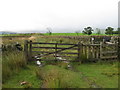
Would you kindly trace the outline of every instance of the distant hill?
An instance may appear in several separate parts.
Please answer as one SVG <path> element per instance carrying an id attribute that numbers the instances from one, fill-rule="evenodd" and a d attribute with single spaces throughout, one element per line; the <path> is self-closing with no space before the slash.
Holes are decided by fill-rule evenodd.
<path id="1" fill-rule="evenodd" d="M 0 34 L 18 34 L 16 32 L 4 31 L 0 31 Z"/>

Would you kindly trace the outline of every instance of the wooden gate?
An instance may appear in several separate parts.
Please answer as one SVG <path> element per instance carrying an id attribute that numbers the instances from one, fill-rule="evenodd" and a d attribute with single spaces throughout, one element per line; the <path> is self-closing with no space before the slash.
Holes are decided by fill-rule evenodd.
<path id="1" fill-rule="evenodd" d="M 109 60 L 112 59 L 113 60 L 118 58 L 118 44 L 116 43 L 105 43 L 101 42 L 100 47 L 100 58 L 103 59 Z"/>
<path id="2" fill-rule="evenodd" d="M 116 44 L 111 43 L 109 44 L 110 43 L 105 43 L 101 42 L 100 44 L 83 44 L 79 43 L 75 44 L 61 43 L 47 43 L 39 42 L 25 41 L 25 45 L 24 47 L 26 48 L 24 48 L 26 59 L 30 61 L 33 60 L 35 60 L 35 56 L 39 56 L 41 59 L 42 60 L 50 61 L 54 60 L 58 60 L 58 56 L 59 57 L 65 58 L 63 60 L 75 61 L 88 60 L 93 60 L 93 61 L 97 59 L 98 60 L 107 60 L 111 59 L 113 60 L 118 58 L 118 45 Z"/>
<path id="3" fill-rule="evenodd" d="M 62 57 L 63 58 L 64 56 L 65 60 L 64 58 L 65 61 L 67 59 L 68 61 L 68 57 L 71 61 L 72 60 L 80 61 L 80 56 L 81 58 L 80 51 L 80 43 L 76 44 L 59 43 L 49 43 L 37 42 L 27 41 L 26 39 L 24 49 L 26 57 L 26 59 L 30 61 L 31 60 L 35 60 L 34 56 L 35 57 L 36 56 L 40 56 L 41 60 L 48 61 L 57 60 L 58 57 Z"/>

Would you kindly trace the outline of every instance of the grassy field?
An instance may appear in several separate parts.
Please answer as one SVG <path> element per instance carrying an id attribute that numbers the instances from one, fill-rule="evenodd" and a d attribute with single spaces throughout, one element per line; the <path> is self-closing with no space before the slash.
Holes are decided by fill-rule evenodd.
<path id="1" fill-rule="evenodd" d="M 118 62 L 107 62 L 89 63 L 81 63 L 83 64 L 77 63 L 71 63 L 69 64 L 73 67 L 69 69 L 67 68 L 67 64 L 63 62 L 48 62 L 46 61 L 44 66 L 43 67 L 39 67 L 37 66 L 35 61 L 30 62 L 27 64 L 25 57 L 23 52 L 11 51 L 9 52 L 5 52 L 3 53 L 2 64 L 2 71 L 3 79 L 2 84 L 3 88 L 118 88 L 118 75 L 119 77 L 118 68 Z M 79 41 L 75 40 L 70 40 L 62 38 L 52 38 L 50 35 L 49 37 L 45 35 L 46 36 L 41 36 L 37 35 L 33 40 L 32 38 L 33 41 L 50 42 L 58 42 L 61 40 L 65 43 L 76 43 Z M 4 44 L 11 43 L 11 44 L 16 41 L 17 41 L 22 44 L 23 47 L 24 45 L 24 39 L 20 40 L 14 39 L 13 41 L 5 40 Z M 21 81 L 22 82 L 24 81 L 28 82 L 28 83 L 24 85 L 20 85 Z"/>
<path id="2" fill-rule="evenodd" d="M 74 65 L 74 67 L 76 71 L 81 73 L 86 80 L 87 77 L 87 81 L 91 84 L 93 84 L 97 86 L 97 87 L 106 88 L 114 88 L 116 87 L 117 89 L 118 85 L 118 74 L 119 76 L 118 71 L 118 62 L 108 63 L 110 62 L 100 62 L 102 63 L 97 62 L 99 63 L 84 64 L 78 65 L 80 66 Z"/>
<path id="3" fill-rule="evenodd" d="M 94 36 L 99 36 L 97 35 L 101 36 L 105 36 L 103 35 L 110 36 L 117 36 L 117 34 L 109 35 L 104 34 L 100 34 L 92 33 L 94 34 L 89 35 L 81 33 L 53 33 L 49 36 L 91 36 L 91 35 Z M 21 34 L 17 33 L 19 34 L 1 34 L 0 36 L 25 36 L 38 35 L 49 35 L 49 33 L 31 33 Z"/>
<path id="4" fill-rule="evenodd" d="M 3 87 L 8 88 L 118 88 L 118 62 L 112 63 L 104 63 L 106 64 L 100 63 L 82 64 L 81 65 L 75 64 L 74 64 L 72 69 L 67 69 L 63 67 L 63 64 L 59 64 L 54 65 L 52 64 L 48 64 L 40 68 L 34 64 L 34 62 L 31 64 L 27 65 L 27 67 L 26 68 L 21 70 L 18 74 L 16 74 L 10 78 L 7 82 L 3 84 Z M 20 82 L 25 81 L 29 83 L 27 84 L 22 86 L 21 87 Z"/>
<path id="5" fill-rule="evenodd" d="M 33 64 L 34 65 L 28 65 L 23 69 L 20 70 L 19 73 L 17 73 L 10 77 L 9 80 L 8 80 L 3 84 L 3 88 L 40 88 L 41 84 L 42 84 L 41 81 L 42 80 L 39 80 L 36 76 L 35 70 L 38 68 L 37 66 Z M 22 82 L 25 81 L 29 83 L 25 85 L 20 85 L 21 81 Z"/>
<path id="6" fill-rule="evenodd" d="M 84 34 L 82 33 L 77 33 L 79 34 L 75 33 L 53 33 L 50 35 L 63 36 L 91 36 L 91 35 L 96 36 L 101 35 L 99 36 L 107 35 L 105 34 L 98 34 L 94 33 L 90 35 Z M 114 35 L 110 35 L 112 36 L 116 36 L 118 34 L 112 34 Z M 45 33 L 44 35 L 49 35 L 49 33 Z M 111 36 L 109 35 L 108 35 L 106 36 Z"/>

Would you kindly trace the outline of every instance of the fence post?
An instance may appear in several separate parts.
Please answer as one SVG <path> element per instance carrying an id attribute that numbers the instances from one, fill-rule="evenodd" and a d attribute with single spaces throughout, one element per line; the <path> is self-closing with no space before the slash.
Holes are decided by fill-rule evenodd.
<path id="1" fill-rule="evenodd" d="M 95 58 L 95 46 L 92 46 L 92 58 Z"/>
<path id="2" fill-rule="evenodd" d="M 100 42 L 100 60 L 102 57 L 102 48 L 103 42 Z"/>
<path id="3" fill-rule="evenodd" d="M 24 45 L 24 50 L 26 61 L 28 61 L 28 40 L 25 40 Z"/>
<path id="4" fill-rule="evenodd" d="M 55 45 L 55 59 L 57 62 L 57 57 L 56 59 L 57 55 L 57 42 Z"/>
<path id="5" fill-rule="evenodd" d="M 117 49 L 118 61 L 120 61 L 120 35 L 118 38 L 118 47 L 117 45 L 118 48 Z"/>
<path id="6" fill-rule="evenodd" d="M 80 42 L 78 42 L 78 61 L 80 61 L 81 57 L 80 56 L 82 51 L 82 49 L 80 53 Z"/>
<path id="7" fill-rule="evenodd" d="M 30 42 L 29 53 L 29 60 L 33 59 L 32 58 L 32 40 L 30 40 L 29 44 Z"/>
<path id="8" fill-rule="evenodd" d="M 91 38 L 92 42 L 91 40 L 92 44 L 94 44 L 94 38 L 93 37 Z"/>

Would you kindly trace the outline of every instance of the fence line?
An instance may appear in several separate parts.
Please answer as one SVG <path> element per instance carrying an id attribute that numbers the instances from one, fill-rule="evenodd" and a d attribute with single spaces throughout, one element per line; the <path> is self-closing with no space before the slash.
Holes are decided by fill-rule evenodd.
<path id="1" fill-rule="evenodd" d="M 47 56 L 51 54 L 55 54 L 55 60 L 56 58 L 58 53 L 61 54 L 70 54 L 77 55 L 77 61 L 79 61 L 83 59 L 117 59 L 117 46 L 119 45 L 115 44 L 106 44 L 102 42 L 99 44 L 81 44 L 80 42 L 77 44 L 60 43 L 47 43 L 39 42 L 25 41 L 24 49 L 26 57 L 27 60 L 31 60 L 32 58 L 32 53 L 36 52 L 41 53 L 46 53 L 42 56 Z M 42 49 L 54 49 L 54 51 L 53 52 L 47 51 L 34 51 L 32 50 L 36 48 L 39 49 L 39 48 Z M 37 44 L 42 45 L 42 44 L 45 45 L 53 45 L 55 46 L 45 47 L 47 46 L 42 47 L 44 46 L 32 46 Z M 68 47 L 58 47 L 58 45 L 65 45 Z M 72 50 L 70 51 L 70 52 L 63 52 L 61 51 L 66 51 L 64 50 Z M 76 52 L 71 52 L 71 51 L 74 50 L 78 51 Z M 71 45 L 73 46 L 70 46 Z"/>

